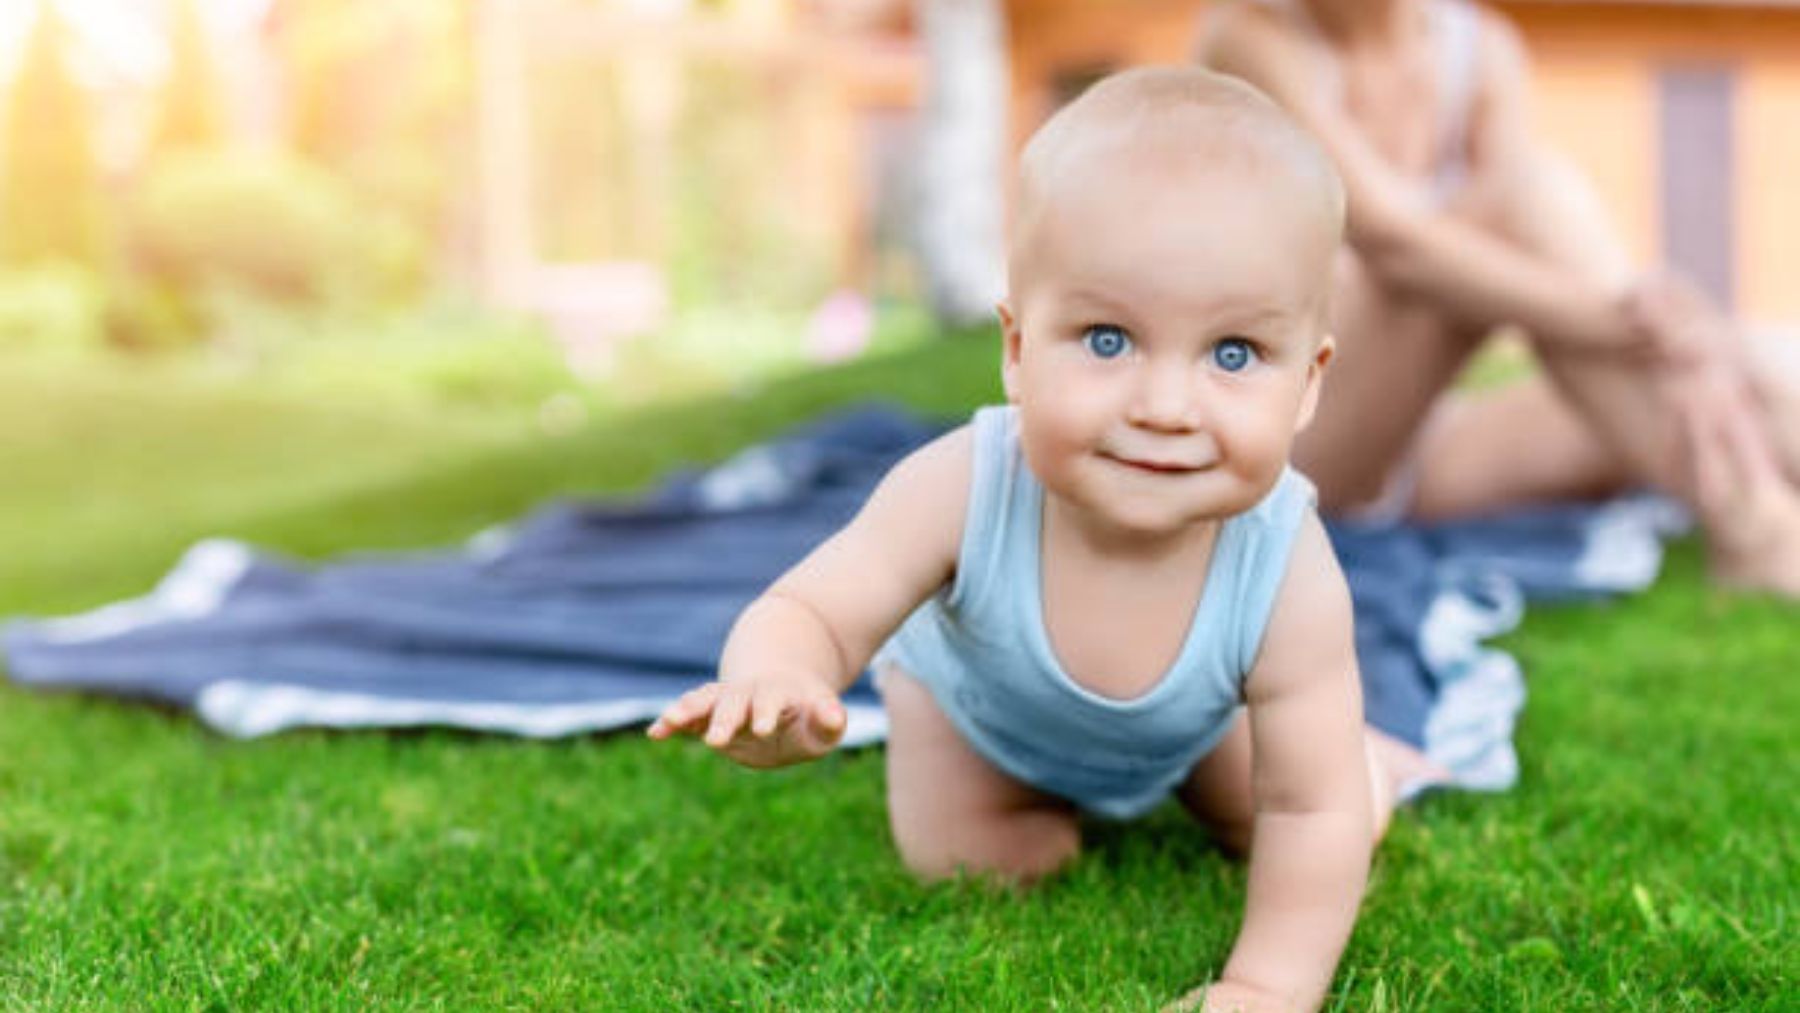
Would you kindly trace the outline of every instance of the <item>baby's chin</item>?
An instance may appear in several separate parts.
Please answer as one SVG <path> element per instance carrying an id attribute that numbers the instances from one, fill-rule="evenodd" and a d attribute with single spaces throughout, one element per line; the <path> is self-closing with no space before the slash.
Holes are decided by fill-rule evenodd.
<path id="1" fill-rule="evenodd" d="M 1263 498 L 1252 489 L 1233 483 L 1237 488 L 1201 491 L 1189 496 L 1154 496 L 1134 497 L 1110 496 L 1101 501 L 1077 502 L 1082 509 L 1104 522 L 1106 526 L 1132 538 L 1152 540 L 1179 535 L 1198 526 L 1217 523 L 1253 508 Z"/>

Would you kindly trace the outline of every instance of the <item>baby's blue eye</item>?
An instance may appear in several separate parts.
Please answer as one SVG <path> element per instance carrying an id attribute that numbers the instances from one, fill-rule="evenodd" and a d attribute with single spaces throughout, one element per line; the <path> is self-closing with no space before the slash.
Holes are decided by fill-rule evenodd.
<path id="1" fill-rule="evenodd" d="M 1085 346 L 1092 354 L 1101 359 L 1112 359 L 1124 353 L 1130 347 L 1131 341 L 1120 328 L 1104 325 L 1089 327 L 1084 333 L 1082 339 Z"/>
<path id="2" fill-rule="evenodd" d="M 1248 341 L 1240 338 L 1226 338 L 1214 346 L 1213 359 L 1217 365 L 1228 372 L 1237 372 L 1247 367 L 1256 356 L 1254 349 Z"/>

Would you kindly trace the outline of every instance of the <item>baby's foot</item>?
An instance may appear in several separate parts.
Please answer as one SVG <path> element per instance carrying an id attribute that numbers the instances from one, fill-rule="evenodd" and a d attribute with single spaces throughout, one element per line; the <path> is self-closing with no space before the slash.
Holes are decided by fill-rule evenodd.
<path id="1" fill-rule="evenodd" d="M 1430 785 L 1447 783 L 1454 779 L 1452 772 L 1408 743 L 1371 728 L 1368 732 L 1369 745 L 1385 776 L 1387 794 L 1398 801 L 1404 802 L 1421 789 Z"/>
<path id="2" fill-rule="evenodd" d="M 1409 744 L 1368 726 L 1365 739 L 1369 767 L 1373 815 L 1374 837 L 1378 840 L 1384 835 L 1395 807 L 1409 800 L 1422 790 L 1433 785 L 1446 784 L 1454 780 L 1451 772 Z"/>

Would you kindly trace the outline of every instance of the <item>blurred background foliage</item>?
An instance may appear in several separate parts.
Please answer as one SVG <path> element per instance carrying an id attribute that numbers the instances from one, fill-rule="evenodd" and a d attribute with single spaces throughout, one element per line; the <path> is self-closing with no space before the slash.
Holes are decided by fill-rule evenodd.
<path id="1" fill-rule="evenodd" d="M 4 228 L 0 230 L 0 249 L 9 265 L 62 261 L 77 265 L 98 266 L 104 255 L 105 234 L 98 177 L 88 127 L 88 101 L 64 61 L 65 35 L 60 20 L 40 13 L 31 29 L 6 106 L 4 172 L 0 174 L 0 214 L 4 214 Z"/>
<path id="2" fill-rule="evenodd" d="M 10 71 L 0 90 L 0 356 L 190 359 L 198 367 L 276 372 L 393 397 L 420 391 L 456 404 L 533 406 L 562 395 L 593 404 L 738 384 L 805 360 L 807 320 L 838 283 L 826 241 L 796 223 L 770 82 L 727 60 L 687 64 L 659 163 L 631 156 L 637 144 L 616 61 L 571 55 L 526 61 L 532 214 L 534 256 L 547 264 L 658 258 L 670 305 L 650 333 L 610 343 L 599 368 L 572 361 L 552 322 L 482 289 L 477 0 L 165 0 L 120 3 L 116 27 L 97 30 L 59 0 L 21 0 Z M 101 43 L 126 40 L 158 57 L 133 76 L 108 69 Z M 923 317 L 905 313 L 874 328 L 877 344 L 908 340 Z M 692 6 L 704 18 L 724 3 Z"/>

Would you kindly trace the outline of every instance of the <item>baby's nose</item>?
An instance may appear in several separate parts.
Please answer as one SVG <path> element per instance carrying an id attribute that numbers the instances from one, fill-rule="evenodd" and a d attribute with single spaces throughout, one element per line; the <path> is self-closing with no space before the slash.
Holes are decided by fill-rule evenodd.
<path id="1" fill-rule="evenodd" d="M 1174 431 L 1190 431 L 1200 428 L 1204 421 L 1204 403 L 1190 378 L 1177 369 L 1152 369 L 1147 371 L 1135 394 L 1128 417 L 1133 424 L 1152 429 Z"/>

